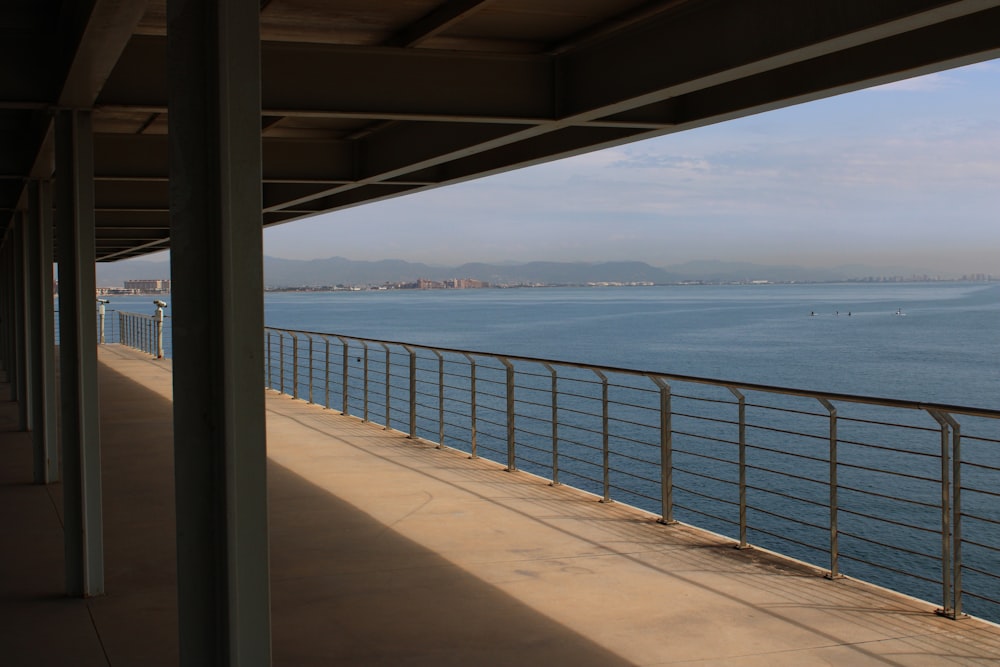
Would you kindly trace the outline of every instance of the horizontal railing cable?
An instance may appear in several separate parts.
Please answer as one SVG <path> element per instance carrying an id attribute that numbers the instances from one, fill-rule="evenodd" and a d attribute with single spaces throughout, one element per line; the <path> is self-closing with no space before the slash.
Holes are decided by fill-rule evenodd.
<path id="1" fill-rule="evenodd" d="M 684 521 L 732 538 L 740 546 L 761 546 L 828 569 L 833 578 L 847 573 L 920 597 L 939 600 L 944 615 L 956 618 L 967 610 L 1000 621 L 1000 550 L 991 537 L 1000 520 L 1000 410 L 813 391 L 658 372 L 268 327 L 265 360 L 268 387 L 430 442 L 494 459 L 507 467 L 577 486 L 603 500 L 625 501 L 660 516 L 663 522 Z M 148 326 L 140 318 L 133 326 L 140 342 L 148 341 Z"/>

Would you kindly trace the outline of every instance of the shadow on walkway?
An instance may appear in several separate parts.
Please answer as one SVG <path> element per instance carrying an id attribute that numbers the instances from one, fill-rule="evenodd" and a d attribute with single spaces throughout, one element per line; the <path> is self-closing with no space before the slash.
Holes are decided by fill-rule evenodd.
<path id="1" fill-rule="evenodd" d="M 274 663 L 294 665 L 624 665 L 628 663 L 416 543 L 280 465 L 269 462 Z M 10 537 L 0 549 L 0 637 L 5 665 L 176 665 L 176 587 L 172 445 L 172 405 L 167 397 L 101 363 L 100 370 L 102 459 L 106 552 L 107 595 L 84 601 L 64 598 L 60 486 L 32 486 L 30 434 L 9 431 L 0 434 L 0 516 Z M 8 408 L 16 404 L 0 404 L 0 426 L 6 425 Z"/>

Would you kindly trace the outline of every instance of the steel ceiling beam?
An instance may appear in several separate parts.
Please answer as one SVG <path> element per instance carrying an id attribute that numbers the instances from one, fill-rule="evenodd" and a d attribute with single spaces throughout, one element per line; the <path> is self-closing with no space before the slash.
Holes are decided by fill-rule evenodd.
<path id="1" fill-rule="evenodd" d="M 995 8 L 1000 2 L 980 0 L 887 0 L 865 3 L 846 3 L 841 0 L 773 0 L 769 2 L 745 2 L 707 3 L 687 12 L 659 16 L 583 49 L 566 53 L 559 62 L 564 116 L 603 117 L 644 105 L 797 64 Z M 882 64 L 871 62 L 872 76 Z"/>
<path id="2" fill-rule="evenodd" d="M 604 32 L 583 35 L 547 54 L 514 55 L 416 49 L 282 43 L 262 44 L 264 116 L 307 117 L 320 129 L 322 118 L 376 122 L 361 132 L 346 129 L 341 139 L 262 137 L 265 224 L 272 224 L 644 138 L 656 136 L 1000 55 L 1000 0 L 888 0 L 878 3 L 844 3 L 839 0 L 679 3 L 669 0 L 646 3 Z M 95 139 L 100 225 L 158 226 L 165 204 L 167 139 L 164 135 L 100 134 Z M 130 40 L 98 99 L 101 110 L 165 112 L 165 39 L 144 35 Z M 474 10 L 478 3 L 455 2 L 446 10 L 453 13 L 461 6 Z M 336 86 L 326 79 L 335 73 Z"/>
<path id="3" fill-rule="evenodd" d="M 993 9 L 907 33 L 764 72 L 752 77 L 737 78 L 722 84 L 649 104 L 622 114 L 624 120 L 633 119 L 629 114 L 645 114 L 636 125 L 658 122 L 660 130 L 645 131 L 607 126 L 607 134 L 559 120 L 515 131 L 501 132 L 464 148 L 450 147 L 435 158 L 398 149 L 425 141 L 440 148 L 433 138 L 433 131 L 425 133 L 421 124 L 394 125 L 391 132 L 379 132 L 368 138 L 360 151 L 365 168 L 355 184 L 332 188 L 321 195 L 327 197 L 391 176 L 401 176 L 407 167 L 419 169 L 440 166 L 443 182 L 466 179 L 476 174 L 460 164 L 476 164 L 475 154 L 490 154 L 480 176 L 630 141 L 652 137 L 820 98 L 901 78 L 900 73 L 911 75 L 927 73 L 1000 55 L 1000 9 Z M 548 133 L 563 132 L 572 127 L 591 130 L 594 142 L 582 131 L 575 145 L 544 156 Z M 615 134 L 619 137 L 608 143 L 599 137 Z M 302 199 L 290 203 L 302 206 Z"/>
<path id="4" fill-rule="evenodd" d="M 262 44 L 262 112 L 270 116 L 307 115 L 314 113 L 323 117 L 392 118 L 396 117 L 529 123 L 552 117 L 553 75 L 550 56 L 466 52 L 268 42 Z M 98 107 L 128 108 L 153 112 L 167 111 L 164 66 L 166 60 L 165 39 L 153 36 L 134 37 L 97 101 Z M 336 85 L 327 85 L 328 78 L 335 75 Z"/>
<path id="5" fill-rule="evenodd" d="M 470 15 L 490 4 L 494 0 L 451 0 L 441 4 L 422 18 L 404 27 L 398 31 L 385 42 L 385 46 L 406 47 L 413 47 L 454 25 Z"/>

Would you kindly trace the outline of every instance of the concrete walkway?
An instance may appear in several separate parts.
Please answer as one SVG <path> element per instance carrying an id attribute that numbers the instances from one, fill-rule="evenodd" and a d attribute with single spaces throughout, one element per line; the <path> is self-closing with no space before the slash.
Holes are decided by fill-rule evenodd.
<path id="1" fill-rule="evenodd" d="M 661 527 L 651 516 L 618 504 L 603 505 L 588 495 L 434 446 L 268 391 L 274 664 L 279 665 L 815 665 L 894 665 L 997 664 L 1000 660 L 1000 627 L 971 619 L 956 622 L 934 616 L 932 606 L 847 579 L 836 581 L 754 550 L 737 552 L 729 541 L 682 526 Z M 168 665 L 177 664 L 169 365 L 117 346 L 100 349 L 107 581 L 107 596 L 77 601 L 62 596 L 61 486 L 32 486 L 29 434 L 16 432 L 14 404 L 0 401 L 0 518 L 4 527 L 0 561 L 0 665 Z"/>

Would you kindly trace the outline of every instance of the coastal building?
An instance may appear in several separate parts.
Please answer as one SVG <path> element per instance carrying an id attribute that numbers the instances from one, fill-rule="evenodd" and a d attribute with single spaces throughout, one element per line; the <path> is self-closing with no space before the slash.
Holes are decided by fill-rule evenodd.
<path id="1" fill-rule="evenodd" d="M 403 289 L 418 289 L 422 290 L 433 289 L 479 289 L 489 287 L 489 283 L 483 281 L 472 279 L 448 279 L 441 281 L 437 281 L 420 278 L 411 283 L 404 283 L 398 286 Z"/>
<path id="2" fill-rule="evenodd" d="M 124 281 L 124 289 L 135 293 L 158 294 L 170 294 L 170 279 L 140 279 L 138 280 L 128 280 Z"/>
<path id="3" fill-rule="evenodd" d="M 60 591 L 14 589 L 11 617 L 40 619 L 22 660 L 45 665 L 44 653 L 76 641 L 96 650 L 104 664 L 141 642 L 107 619 L 139 621 L 176 608 L 176 624 L 144 622 L 145 636 L 178 649 L 181 664 L 269 665 L 273 622 L 292 641 L 308 641 L 305 628 L 283 626 L 289 609 L 306 607 L 310 591 L 300 590 L 297 600 L 271 598 L 263 363 L 262 228 L 518 168 L 985 60 L 1000 56 L 1000 1 L 984 0 L 641 1 L 633 0 L 533 3 L 514 0 L 319 2 L 220 0 L 36 0 L 0 4 L 5 68 L 0 75 L 0 351 L 16 411 L 3 437 L 5 455 L 30 436 L 31 476 L 10 480 L 3 509 L 20 520 L 51 504 L 45 486 L 61 482 L 61 531 L 35 540 L 41 552 L 13 561 L 63 580 Z M 131 445 L 102 460 L 94 295 L 94 263 L 135 257 L 171 249 L 173 337 L 172 384 L 118 393 L 122 412 L 139 400 L 148 417 L 121 424 Z M 173 468 L 174 484 L 146 493 L 173 509 L 153 530 L 162 548 L 148 560 L 134 555 L 113 572 L 121 589 L 106 587 L 104 520 L 115 517 L 116 539 L 144 518 L 119 492 L 144 488 L 141 481 L 118 476 L 103 505 L 102 471 L 146 456 L 141 444 L 172 424 L 172 448 L 159 469 Z M 409 592 L 404 567 L 379 584 L 393 589 L 396 609 L 383 609 L 382 623 L 408 624 L 414 642 L 447 611 L 406 608 Z M 177 576 L 176 598 L 151 601 L 135 595 L 136 579 L 166 575 Z M 714 644 L 733 631 L 748 645 L 761 637 L 734 615 L 701 643 Z M 325 539 L 345 545 L 369 525 L 353 513 Z M 315 496 L 303 483 L 284 509 L 305 519 Z M 59 368 L 56 372 L 52 266 L 59 263 Z M 535 647 L 584 641 L 551 625 Z M 345 607 L 367 600 L 346 578 L 338 592 Z M 510 607 L 510 598 L 473 590 L 483 607 Z M 67 610 L 86 612 L 86 623 L 68 629 L 57 624 Z M 21 557 L 25 530 L 0 546 L 10 558 Z M 613 654 L 580 651 L 595 664 L 615 664 Z M 464 662 L 478 665 L 504 648 L 499 644 Z M 416 556 L 449 572 L 443 557 L 416 551 Z M 692 633 L 697 621 L 678 614 L 675 626 Z M 494 635 L 506 644 L 518 637 L 502 626 Z M 456 506 L 437 521 L 439 528 L 468 505 Z M 450 662 L 440 654 L 423 656 L 424 664 Z M 325 627 L 319 619 L 313 633 L 354 630 Z M 517 628 L 527 634 L 540 624 L 524 623 Z M 587 613 L 601 616 L 601 599 Z"/>

